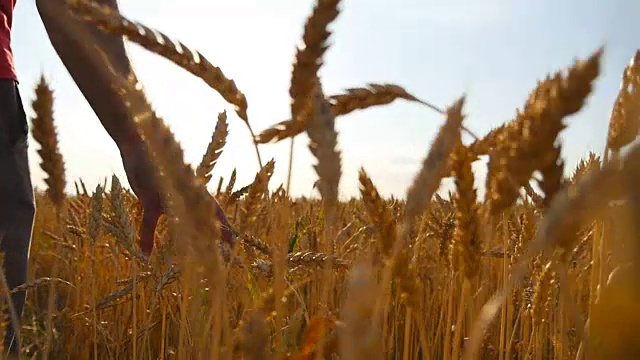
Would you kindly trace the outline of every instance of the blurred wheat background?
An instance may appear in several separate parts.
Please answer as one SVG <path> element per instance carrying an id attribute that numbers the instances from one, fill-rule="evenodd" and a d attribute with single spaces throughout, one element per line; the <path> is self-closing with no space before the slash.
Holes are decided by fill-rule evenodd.
<path id="1" fill-rule="evenodd" d="M 640 318 L 640 287 L 633 275 L 638 272 L 637 222 L 639 213 L 640 147 L 633 142 L 640 126 L 640 52 L 632 52 L 627 66 L 619 69 L 622 85 L 611 106 L 604 153 L 586 152 L 575 168 L 564 165 L 561 135 L 587 105 L 603 67 L 604 45 L 540 78 L 507 121 L 482 135 L 468 128 L 466 105 L 473 93 L 460 95 L 441 107 L 395 83 L 371 83 L 327 95 L 320 74 L 335 22 L 346 5 L 337 0 L 317 0 L 307 17 L 291 70 L 289 119 L 263 129 L 255 129 L 247 110 L 252 102 L 213 60 L 171 37 L 86 0 L 68 0 L 75 13 L 107 33 L 125 38 L 199 78 L 225 101 L 208 144 L 194 164 L 186 164 L 182 146 L 146 99 L 143 88 L 122 79 L 116 84 L 135 110 L 145 114 L 137 126 L 154 154 L 158 176 L 171 200 L 171 211 L 157 229 L 155 253 L 148 259 L 138 251 L 136 235 L 141 219 L 141 204 L 115 175 L 94 187 L 68 178 L 58 139 L 55 87 L 44 75 L 33 85 L 31 132 L 38 145 L 39 165 L 46 176 L 46 189 L 38 193 L 27 304 L 22 335 L 27 357 L 86 359 L 236 359 L 317 359 L 636 359 L 640 354 L 636 336 Z M 358 196 L 345 201 L 340 185 L 345 172 L 336 121 L 351 113 L 400 101 L 409 102 L 438 117 L 440 126 L 402 198 L 383 196 L 366 167 L 357 170 Z M 295 177 L 290 161 L 261 157 L 261 148 L 275 142 L 295 143 L 304 141 L 313 159 L 315 197 L 292 197 L 288 180 L 273 184 L 275 168 Z M 239 156 L 227 151 L 231 121 L 242 123 L 253 136 L 242 157 L 254 156 L 260 166 L 248 182 L 238 182 L 237 171 L 220 173 L 217 160 Z M 221 242 L 210 202 L 214 196 L 228 215 L 239 238 L 233 247 Z M 476 165 L 484 167 L 483 196 L 478 196 Z M 444 181 L 451 181 L 451 191 L 438 191 Z M 72 195 L 65 191 L 69 183 L 76 189 Z"/>

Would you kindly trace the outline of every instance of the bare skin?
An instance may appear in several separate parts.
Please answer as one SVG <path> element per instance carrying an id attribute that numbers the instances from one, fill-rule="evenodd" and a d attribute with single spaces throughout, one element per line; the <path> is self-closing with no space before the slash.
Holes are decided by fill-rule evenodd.
<path id="1" fill-rule="evenodd" d="M 153 173 L 154 169 L 145 144 L 138 132 L 134 120 L 130 119 L 127 107 L 118 93 L 109 84 L 110 75 L 107 70 L 110 65 L 116 74 L 124 78 L 137 79 L 126 51 L 123 38 L 105 34 L 99 30 L 85 24 L 72 15 L 64 0 L 36 0 L 37 8 L 50 40 L 57 54 L 107 132 L 116 144 L 120 152 L 127 177 L 133 191 L 140 200 L 144 210 L 142 224 L 139 233 L 141 251 L 149 256 L 154 246 L 154 235 L 159 217 L 165 212 L 164 200 Z M 223 211 L 218 211 L 218 216 L 223 226 L 223 240 L 233 243 L 234 237 L 231 231 L 224 229 L 228 223 Z M 118 9 L 117 0 L 93 0 L 97 3 Z"/>

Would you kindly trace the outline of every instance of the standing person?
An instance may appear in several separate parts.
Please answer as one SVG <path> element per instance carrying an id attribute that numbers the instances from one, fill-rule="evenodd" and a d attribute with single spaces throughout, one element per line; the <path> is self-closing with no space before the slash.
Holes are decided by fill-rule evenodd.
<path id="1" fill-rule="evenodd" d="M 0 250 L 4 255 L 4 272 L 9 290 L 27 281 L 28 261 L 35 210 L 34 198 L 28 163 L 28 125 L 18 87 L 18 79 L 14 64 L 11 46 L 11 32 L 14 8 L 17 0 L 0 0 L 0 242 Z M 17 357 L 20 347 L 13 321 L 8 322 L 5 339 L 5 348 L 13 357 Z M 21 291 L 11 294 L 12 305 L 19 320 L 23 311 L 25 300 L 25 292 Z"/>

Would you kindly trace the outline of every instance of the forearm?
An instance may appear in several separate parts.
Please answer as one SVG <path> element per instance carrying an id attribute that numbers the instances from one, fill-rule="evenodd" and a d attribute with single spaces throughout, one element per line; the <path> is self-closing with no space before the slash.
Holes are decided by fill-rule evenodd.
<path id="1" fill-rule="evenodd" d="M 125 49 L 123 38 L 105 34 L 97 28 L 86 24 L 72 15 L 65 0 L 36 0 L 36 5 L 49 38 L 55 50 L 67 70 L 106 130 L 120 149 L 125 142 L 137 141 L 138 135 L 132 119 L 130 119 L 127 107 L 115 89 L 111 86 L 113 75 L 108 69 L 112 69 L 115 74 L 124 78 L 135 77 Z M 94 0 L 98 3 L 117 8 L 117 0 Z"/>
<path id="2" fill-rule="evenodd" d="M 111 63 L 114 67 L 117 73 L 125 78 L 130 75 L 134 75 L 128 55 L 125 47 L 123 38 L 108 34 L 94 26 L 87 26 L 86 24 L 82 24 L 87 28 L 88 33 L 96 39 L 98 45 L 108 56 Z M 92 0 L 94 3 L 108 6 L 119 12 L 118 0 Z"/>

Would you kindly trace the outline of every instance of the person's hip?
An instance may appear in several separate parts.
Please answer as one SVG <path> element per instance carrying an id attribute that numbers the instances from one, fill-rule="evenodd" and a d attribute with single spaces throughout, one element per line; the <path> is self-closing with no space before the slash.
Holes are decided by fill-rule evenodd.
<path id="1" fill-rule="evenodd" d="M 11 79 L 0 79 L 0 150 L 4 153 L 8 152 L 20 141 L 26 141 L 28 133 L 28 124 L 18 86 L 16 81 Z"/>

